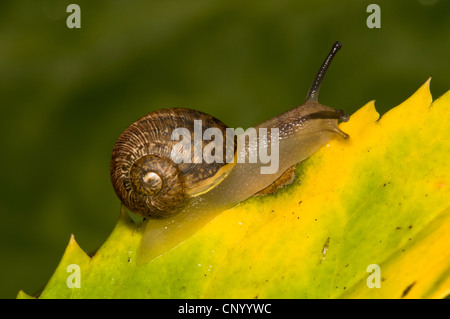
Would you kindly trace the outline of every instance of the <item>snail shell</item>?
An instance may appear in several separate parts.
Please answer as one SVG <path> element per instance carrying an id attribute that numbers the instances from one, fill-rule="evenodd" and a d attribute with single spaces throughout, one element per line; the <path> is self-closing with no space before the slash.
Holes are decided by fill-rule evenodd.
<path id="1" fill-rule="evenodd" d="M 178 141 L 172 138 L 173 131 L 178 128 L 183 128 L 194 134 L 194 120 L 202 120 L 202 137 L 205 130 L 209 128 L 218 128 L 225 137 L 227 125 L 212 116 L 202 112 L 181 108 L 173 109 L 163 109 L 148 114 L 129 126 L 118 139 L 114 148 L 110 166 L 111 180 L 115 191 L 118 197 L 127 208 L 135 213 L 145 217 L 169 217 L 179 212 L 189 198 L 197 196 L 207 191 L 225 178 L 233 166 L 233 163 L 226 163 L 214 162 L 207 165 L 203 163 L 197 163 L 194 154 L 194 148 L 192 148 L 192 163 L 174 163 L 172 150 Z M 222 152 L 226 153 L 226 143 L 222 143 L 224 148 Z M 202 150 L 206 145 L 207 141 L 203 141 Z M 191 140 L 195 140 L 193 135 Z"/>

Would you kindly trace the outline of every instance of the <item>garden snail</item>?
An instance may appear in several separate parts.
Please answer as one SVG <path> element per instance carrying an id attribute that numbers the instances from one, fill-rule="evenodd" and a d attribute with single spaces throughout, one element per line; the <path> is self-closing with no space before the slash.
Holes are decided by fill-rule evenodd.
<path id="1" fill-rule="evenodd" d="M 318 103 L 318 95 L 321 83 L 331 61 L 341 47 L 340 43 L 336 42 L 318 72 L 303 104 L 256 126 L 258 141 L 267 146 L 275 140 L 279 154 L 278 168 L 274 173 L 262 174 L 261 169 L 266 164 L 261 161 L 252 162 L 247 161 L 255 145 L 248 141 L 236 143 L 236 137 L 228 134 L 226 125 L 208 114 L 183 108 L 163 109 L 148 114 L 132 124 L 124 131 L 115 144 L 110 165 L 111 179 L 115 192 L 125 207 L 137 214 L 146 217 L 144 234 L 138 253 L 138 263 L 145 263 L 179 244 L 194 233 L 203 225 L 225 210 L 264 190 L 274 189 L 292 179 L 295 165 L 311 155 L 336 135 L 347 138 L 347 134 L 341 131 L 337 126 L 338 120 L 345 121 L 349 118 L 343 111 L 333 109 Z M 199 160 L 195 150 L 204 150 L 210 145 L 208 141 L 194 142 L 193 149 L 187 148 L 192 161 L 188 163 L 174 159 L 174 152 L 178 157 L 187 155 L 177 148 L 180 140 L 174 140 L 173 134 L 176 129 L 187 129 L 191 134 L 196 131 L 202 135 L 214 129 L 216 139 L 220 134 L 225 137 L 220 145 L 232 145 L 231 148 L 214 148 L 214 155 L 226 155 L 231 161 L 209 161 Z M 200 132 L 195 125 L 200 119 L 202 124 Z M 276 129 L 278 136 L 269 134 L 271 129 Z M 271 151 L 276 151 L 271 144 Z M 239 156 L 245 160 L 239 161 Z"/>

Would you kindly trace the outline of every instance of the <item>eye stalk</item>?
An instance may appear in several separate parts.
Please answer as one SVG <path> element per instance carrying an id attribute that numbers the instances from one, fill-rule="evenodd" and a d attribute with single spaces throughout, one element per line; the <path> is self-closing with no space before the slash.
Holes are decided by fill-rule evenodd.
<path id="1" fill-rule="evenodd" d="M 316 103 L 318 100 L 318 96 L 321 84 L 329 66 L 332 60 L 338 51 L 342 47 L 341 43 L 337 41 L 333 45 L 331 50 L 321 66 L 315 78 L 307 95 L 305 102 L 315 101 Z"/>

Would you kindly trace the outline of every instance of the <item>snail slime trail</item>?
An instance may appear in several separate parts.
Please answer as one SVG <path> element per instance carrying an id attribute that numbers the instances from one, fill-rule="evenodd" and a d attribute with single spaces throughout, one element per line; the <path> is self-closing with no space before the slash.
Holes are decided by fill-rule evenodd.
<path id="1" fill-rule="evenodd" d="M 146 263 L 181 243 L 197 232 L 200 228 L 224 211 L 257 194 L 261 194 L 268 189 L 275 189 L 286 184 L 285 180 L 293 180 L 293 167 L 310 156 L 335 136 L 345 138 L 349 136 L 338 128 L 338 120 L 345 121 L 349 118 L 344 112 L 318 103 L 318 93 L 324 76 L 335 54 L 342 46 L 336 41 L 320 68 L 314 80 L 303 104 L 264 122 L 245 132 L 237 132 L 237 139 L 227 133 L 227 126 L 219 120 L 205 113 L 184 108 L 164 109 L 149 113 L 129 126 L 118 139 L 114 148 L 110 167 L 112 184 L 117 195 L 121 201 L 129 210 L 146 218 L 142 240 L 140 244 L 137 259 L 138 264 Z M 187 138 L 195 131 L 203 137 L 212 129 L 234 145 L 234 154 L 227 153 L 226 143 L 214 144 L 214 157 L 217 151 L 235 159 L 231 161 L 210 160 L 206 162 L 203 157 L 209 141 Z M 278 149 L 278 158 L 277 169 L 268 168 L 268 148 L 273 153 L 275 142 Z M 178 137 L 184 136 L 181 145 L 179 139 L 172 140 L 172 133 L 178 128 L 186 128 Z M 192 158 L 187 163 L 182 160 L 175 161 L 171 158 L 173 150 L 185 159 Z M 202 120 L 202 127 L 196 129 L 194 125 L 197 120 Z M 261 153 L 261 147 L 265 148 L 266 153 Z M 258 153 L 260 157 L 251 157 Z"/>

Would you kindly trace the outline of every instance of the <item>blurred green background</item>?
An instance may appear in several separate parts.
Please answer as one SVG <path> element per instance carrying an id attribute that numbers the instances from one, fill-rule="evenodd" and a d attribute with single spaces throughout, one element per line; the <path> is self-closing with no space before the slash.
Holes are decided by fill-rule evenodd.
<path id="1" fill-rule="evenodd" d="M 84 251 L 93 252 L 104 242 L 113 228 L 119 213 L 119 201 L 115 196 L 109 180 L 109 160 L 115 140 L 128 125 L 148 112 L 164 107 L 188 107 L 211 113 L 231 127 L 249 127 L 302 103 L 315 74 L 334 41 L 339 40 L 344 45 L 332 65 L 323 84 L 319 100 L 322 104 L 344 109 L 350 114 L 374 98 L 379 112 L 384 113 L 408 97 L 432 75 L 432 92 L 435 99 L 450 88 L 450 2 L 441 0 L 351 1 L 235 1 L 194 0 L 136 1 L 113 0 L 107 1 L 11 0 L 0 2 L 0 139 L 1 145 L 0 236 L 0 298 L 14 298 L 20 289 L 34 295 L 43 288 L 57 265 L 72 233 Z M 66 7 L 73 2 L 81 6 L 81 29 L 68 29 Z M 366 7 L 373 2 L 381 6 L 381 29 L 368 29 Z"/>

